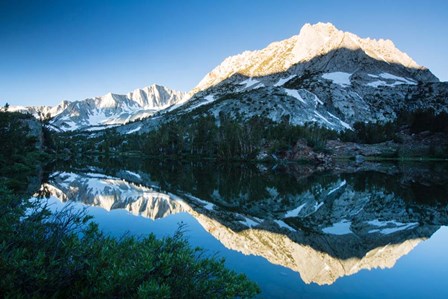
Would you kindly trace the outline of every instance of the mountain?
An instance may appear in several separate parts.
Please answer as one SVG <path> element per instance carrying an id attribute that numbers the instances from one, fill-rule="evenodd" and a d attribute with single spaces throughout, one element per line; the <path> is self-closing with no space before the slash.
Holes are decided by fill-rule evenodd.
<path id="1" fill-rule="evenodd" d="M 184 92 L 175 91 L 159 85 L 153 85 L 141 89 L 137 89 L 125 95 L 114 94 L 110 93 L 100 97 L 89 98 L 84 100 L 71 102 L 64 101 L 59 105 L 52 107 L 45 106 L 29 107 L 12 107 L 11 110 L 31 113 L 37 117 L 52 117 L 50 123 L 50 127 L 58 131 L 89 130 L 97 130 L 112 126 L 120 125 L 153 115 L 157 111 L 166 108 L 179 102 L 184 96 Z"/>
<path id="2" fill-rule="evenodd" d="M 308 72 L 328 71 L 337 71 L 354 72 L 362 63 L 352 63 L 358 61 L 350 59 L 355 57 L 338 57 L 344 52 L 338 53 L 333 52 L 343 49 L 348 49 L 353 51 L 360 50 L 370 57 L 378 61 L 383 61 L 389 64 L 396 64 L 418 70 L 426 70 L 415 62 L 406 54 L 399 51 L 390 40 L 379 40 L 363 39 L 351 33 L 340 31 L 330 23 L 319 23 L 315 25 L 307 24 L 300 30 L 300 34 L 279 42 L 274 42 L 261 51 L 247 51 L 239 55 L 230 57 L 204 77 L 194 90 L 195 92 L 205 90 L 210 87 L 216 85 L 235 74 L 239 74 L 248 77 L 259 77 L 287 72 L 291 67 L 309 62 L 315 59 L 331 54 L 330 59 L 324 59 L 324 64 L 307 65 Z M 431 73 L 426 72 L 421 79 L 438 81 Z M 337 64 L 338 60 L 342 60 L 342 64 Z M 283 84 L 273 84 L 279 87 Z M 374 73 L 376 70 L 369 68 Z"/>
<path id="3" fill-rule="evenodd" d="M 391 40 L 363 39 L 351 33 L 340 31 L 330 23 L 319 23 L 314 25 L 305 24 L 299 34 L 283 41 L 275 42 L 261 50 L 244 52 L 228 58 L 204 77 L 194 89 L 179 103 L 159 113 L 163 118 L 145 120 L 144 123 L 118 129 L 123 133 L 139 129 L 143 132 L 149 130 L 160 122 L 174 120 L 184 115 L 212 114 L 218 119 L 220 112 L 244 120 L 260 115 L 278 121 L 287 119 L 293 124 L 314 123 L 335 130 L 350 129 L 355 122 L 383 122 L 395 119 L 402 109 L 413 111 L 420 108 L 431 108 L 439 112 L 448 110 L 448 83 L 439 81 L 427 68 L 419 65 L 406 54 L 397 49 Z"/>

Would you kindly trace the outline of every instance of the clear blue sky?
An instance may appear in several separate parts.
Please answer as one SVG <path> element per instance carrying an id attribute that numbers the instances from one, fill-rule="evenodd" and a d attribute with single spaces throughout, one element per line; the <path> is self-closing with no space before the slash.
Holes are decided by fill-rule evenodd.
<path id="1" fill-rule="evenodd" d="M 0 106 L 7 102 L 12 105 L 53 105 L 63 100 L 78 100 L 111 92 L 124 93 L 155 83 L 165 85 L 171 88 L 186 91 L 195 86 L 203 76 L 227 57 L 248 50 L 260 49 L 273 41 L 284 39 L 297 34 L 304 23 L 330 22 L 340 29 L 352 32 L 362 37 L 388 38 L 420 64 L 429 68 L 443 81 L 448 81 L 448 1 L 381 1 L 335 1 L 244 0 L 116 1 L 74 1 L 68 0 L 40 1 L 0 0 Z"/>

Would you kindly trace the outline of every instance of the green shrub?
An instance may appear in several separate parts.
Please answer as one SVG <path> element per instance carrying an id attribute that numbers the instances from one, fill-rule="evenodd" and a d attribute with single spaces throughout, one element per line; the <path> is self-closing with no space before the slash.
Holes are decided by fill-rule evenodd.
<path id="1" fill-rule="evenodd" d="M 76 211 L 70 207 L 51 213 L 42 200 L 24 201 L 11 194 L 4 186 L 0 186 L 0 199 L 2 207 L 0 217 L 0 293 L 7 297 L 40 297 L 77 298 L 81 297 L 104 298 L 133 298 L 142 297 L 149 298 L 249 298 L 259 293 L 259 288 L 245 277 L 225 268 L 223 260 L 207 257 L 201 249 L 191 248 L 180 229 L 174 236 L 158 240 L 152 234 L 142 239 L 127 236 L 117 239 L 104 235 L 83 211 Z"/>

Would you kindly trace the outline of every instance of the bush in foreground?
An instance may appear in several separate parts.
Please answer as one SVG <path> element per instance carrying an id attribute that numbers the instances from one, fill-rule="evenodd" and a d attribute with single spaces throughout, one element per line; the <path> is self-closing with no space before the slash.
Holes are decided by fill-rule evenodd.
<path id="1" fill-rule="evenodd" d="M 136 298 L 232 298 L 236 297 L 249 298 L 259 293 L 259 288 L 245 277 L 225 268 L 224 260 L 206 257 L 201 249 L 191 248 L 180 230 L 172 237 L 157 240 L 152 234 L 143 239 L 127 236 L 117 239 L 104 235 L 84 212 L 77 212 L 69 207 L 53 213 L 38 200 L 34 202 L 20 200 L 0 185 L 0 200 L 3 208 L 0 215 L 0 293 L 9 297 L 52 297 L 71 298 L 75 297 Z"/>

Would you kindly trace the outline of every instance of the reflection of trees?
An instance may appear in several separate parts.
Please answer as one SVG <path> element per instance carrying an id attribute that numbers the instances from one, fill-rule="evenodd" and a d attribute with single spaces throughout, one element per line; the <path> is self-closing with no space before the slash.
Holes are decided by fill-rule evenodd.
<path id="1" fill-rule="evenodd" d="M 234 209 L 263 204 L 269 205 L 275 199 L 286 209 L 295 204 L 290 199 L 305 192 L 309 192 L 315 196 L 333 184 L 339 179 L 347 181 L 357 191 L 361 191 L 383 189 L 410 202 L 425 204 L 435 204 L 448 201 L 448 166 L 442 163 L 424 164 L 385 165 L 382 171 L 353 171 L 345 172 L 344 168 L 338 171 L 317 172 L 308 166 L 288 165 L 279 166 L 267 165 L 258 165 L 247 163 L 223 163 L 200 161 L 182 163 L 177 161 L 164 161 L 133 159 L 107 159 L 101 162 L 97 161 L 88 161 L 83 166 L 83 161 L 74 159 L 68 163 L 73 165 L 63 165 L 63 169 L 75 168 L 82 170 L 93 166 L 110 175 L 115 175 L 119 170 L 126 169 L 144 173 L 151 182 L 157 185 L 163 190 L 174 192 L 181 191 L 212 202 L 223 207 Z M 266 170 L 270 168 L 275 170 Z"/>
<path id="2" fill-rule="evenodd" d="M 388 174 L 371 171 L 364 172 L 356 174 L 342 174 L 342 177 L 352 184 L 355 191 L 359 191 L 374 190 L 379 188 L 383 188 L 389 192 L 397 195 L 410 202 L 421 204 L 429 204 L 448 203 L 448 164 L 442 162 L 437 164 L 433 163 L 421 165 L 416 164 L 402 165 L 398 173 Z"/>
<path id="3" fill-rule="evenodd" d="M 150 175 L 152 180 L 160 184 L 161 188 L 171 188 L 180 190 L 194 194 L 202 199 L 213 200 L 213 192 L 218 191 L 222 199 L 230 205 L 234 205 L 244 193 L 244 201 L 254 201 L 261 200 L 270 196 L 267 189 L 271 188 L 275 188 L 280 195 L 291 194 L 298 194 L 310 187 L 309 181 L 298 181 L 295 177 L 290 175 L 285 172 L 260 172 L 254 164 L 236 164 L 196 163 L 189 163 L 185 164 L 179 163 L 160 164 L 151 162 L 145 163 L 145 169 Z"/>

